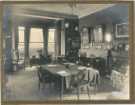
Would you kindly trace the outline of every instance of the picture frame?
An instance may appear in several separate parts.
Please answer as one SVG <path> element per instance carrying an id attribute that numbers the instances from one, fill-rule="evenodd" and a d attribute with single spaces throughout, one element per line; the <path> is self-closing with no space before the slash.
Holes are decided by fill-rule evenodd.
<path id="1" fill-rule="evenodd" d="M 135 39 L 131 39 L 133 38 L 133 26 L 131 25 L 133 22 L 133 16 L 132 18 L 133 10 L 133 2 L 131 1 L 127 2 L 121 1 L 110 2 L 112 1 L 96 1 L 97 2 L 89 1 L 84 2 L 81 0 L 79 0 L 75 2 L 77 3 L 88 4 L 97 3 L 101 4 L 106 3 L 104 4 L 113 3 L 128 3 L 130 8 L 129 7 L 130 11 L 129 16 L 130 16 L 129 23 L 129 30 L 130 34 L 118 34 L 120 33 L 116 32 L 116 36 L 117 38 L 121 38 L 128 37 L 130 35 L 131 41 L 130 39 L 129 46 L 130 44 L 129 51 L 129 61 L 131 62 L 130 65 L 130 81 L 130 99 L 128 100 L 69 100 L 59 101 L 54 100 L 50 101 L 46 100 L 48 101 L 21 101 L 23 100 L 18 101 L 6 100 L 6 101 L 2 99 L 2 103 L 3 105 L 8 104 L 19 105 L 26 104 L 28 105 L 35 104 L 39 105 L 37 104 L 88 104 L 93 103 L 102 104 L 107 103 L 105 104 L 112 103 L 135 103 L 135 88 L 134 90 L 135 84 L 134 85 L 135 77 L 135 73 L 133 69 L 135 69 L 133 65 L 134 65 L 133 61 L 135 60 L 132 58 L 135 58 L 133 54 L 134 54 L 135 51 L 133 49 L 134 46 L 133 41 Z M 16 3 L 21 4 L 25 4 L 30 3 L 34 4 L 39 3 L 39 4 L 44 3 L 59 3 L 61 4 L 66 3 L 70 3 L 70 0 L 69 2 L 65 1 L 56 1 L 52 2 L 48 1 L 19 1 L 9 1 L 11 2 L 5 1 L 7 2 L 1 1 L 0 2 L 4 2 L 2 3 L 2 5 L 8 4 L 12 4 Z M 0 61 L 1 76 L 2 80 L 2 90 L 4 87 L 5 83 L 5 79 L 3 65 L 3 60 L 1 60 Z M 3 45 L 3 33 L 1 28 L 0 31 L 0 44 Z M 2 47 L 0 47 L 0 57 L 3 59 L 3 52 L 4 54 Z M 117 24 L 117 30 L 119 26 L 122 27 L 121 25 L 124 25 L 128 23 L 124 23 L 120 24 Z M 3 23 L 2 18 L 0 18 L 0 23 Z M 1 8 L 0 10 L 1 12 L 3 8 L 2 7 L 0 3 Z M 0 17 L 2 17 L 2 11 L 0 14 Z M 2 24 L 0 24 L 0 27 L 2 27 Z M 71 3 L 73 2 L 72 0 Z"/>
<path id="2" fill-rule="evenodd" d="M 121 24 L 116 24 L 116 38 L 127 38 L 128 36 L 128 30 L 127 26 L 128 28 L 128 23 L 119 23 Z"/>

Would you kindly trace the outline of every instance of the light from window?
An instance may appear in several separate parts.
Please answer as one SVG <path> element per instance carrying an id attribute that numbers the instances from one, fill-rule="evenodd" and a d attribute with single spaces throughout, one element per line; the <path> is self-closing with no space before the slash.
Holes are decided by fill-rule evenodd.
<path id="1" fill-rule="evenodd" d="M 19 60 L 23 60 L 24 58 L 24 37 L 25 27 L 21 26 L 19 26 L 18 29 L 18 37 L 19 35 L 18 42 L 18 46 L 19 56 Z"/>
<path id="2" fill-rule="evenodd" d="M 21 26 L 18 27 L 19 33 L 19 43 L 24 42 L 24 35 L 25 27 Z"/>
<path id="3" fill-rule="evenodd" d="M 38 55 L 38 51 L 41 50 L 43 50 L 43 30 L 40 28 L 31 28 L 30 33 L 30 37 L 29 50 L 30 57 L 33 56 L 37 56 Z"/>
<path id="4" fill-rule="evenodd" d="M 55 51 L 55 29 L 49 29 L 48 40 L 48 51 L 49 55 L 54 55 Z"/>
<path id="5" fill-rule="evenodd" d="M 40 28 L 31 28 L 30 35 L 30 43 L 33 42 L 43 42 L 43 30 Z"/>

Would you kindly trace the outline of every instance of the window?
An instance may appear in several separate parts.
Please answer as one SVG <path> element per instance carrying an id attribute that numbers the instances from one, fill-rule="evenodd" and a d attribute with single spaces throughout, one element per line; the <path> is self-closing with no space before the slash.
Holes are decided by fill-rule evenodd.
<path id="1" fill-rule="evenodd" d="M 49 29 L 48 40 L 48 54 L 50 55 L 54 55 L 55 53 L 55 42 L 56 44 L 55 39 L 55 29 Z"/>
<path id="2" fill-rule="evenodd" d="M 18 29 L 19 37 L 17 38 L 19 38 L 18 42 L 18 46 L 19 56 L 19 60 L 20 60 L 24 59 L 24 35 L 25 27 L 21 26 L 19 26 Z"/>
<path id="3" fill-rule="evenodd" d="M 94 36 L 95 42 L 103 42 L 103 33 L 102 26 L 100 24 L 98 27 L 97 25 L 94 29 Z"/>
<path id="4" fill-rule="evenodd" d="M 38 52 L 39 50 L 43 50 L 43 30 L 40 28 L 31 28 L 30 33 L 30 38 L 29 49 L 29 53 L 30 57 L 34 56 L 38 56 Z"/>

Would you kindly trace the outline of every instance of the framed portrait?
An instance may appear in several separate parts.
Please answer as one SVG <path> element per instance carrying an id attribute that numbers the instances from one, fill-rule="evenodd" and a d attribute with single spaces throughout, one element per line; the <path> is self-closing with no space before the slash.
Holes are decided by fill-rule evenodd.
<path id="1" fill-rule="evenodd" d="M 135 40 L 133 36 L 133 16 L 132 18 L 133 10 L 133 1 L 114 1 L 112 2 L 105 0 L 99 2 L 95 1 L 71 0 L 67 2 L 66 0 L 60 1 L 51 1 L 47 0 L 43 1 L 10 1 L 10 2 L 6 1 L 0 1 L 0 28 L 0 52 L 0 60 L 2 87 L 2 104 L 22 105 L 23 104 L 73 104 L 108 103 L 135 103 L 135 96 L 134 83 L 135 72 L 133 64 L 133 54 L 135 53 L 133 50 L 133 41 Z M 120 53 L 116 51 L 114 54 L 111 48 L 106 49 L 108 45 L 113 47 L 118 45 L 121 41 L 126 46 L 125 50 L 120 51 Z M 104 43 L 104 36 L 109 33 L 113 37 L 115 37 L 115 32 L 113 32 L 114 24 L 116 24 L 116 38 L 111 38 L 111 44 L 109 41 Z M 94 32 L 91 32 L 91 40 L 89 37 L 89 27 L 96 27 Z M 105 31 L 101 26 L 102 24 L 106 26 Z M 124 23 L 118 24 L 123 20 L 128 20 Z M 84 56 L 78 55 L 80 50 Z M 122 37 L 127 37 L 130 36 L 129 38 L 121 38 Z M 118 41 L 117 38 L 123 39 Z M 116 58 L 115 62 L 112 61 Z"/>
<path id="2" fill-rule="evenodd" d="M 129 33 L 128 28 L 128 23 L 122 23 L 120 24 L 116 24 L 116 38 L 119 38 L 128 37 L 128 31 Z"/>

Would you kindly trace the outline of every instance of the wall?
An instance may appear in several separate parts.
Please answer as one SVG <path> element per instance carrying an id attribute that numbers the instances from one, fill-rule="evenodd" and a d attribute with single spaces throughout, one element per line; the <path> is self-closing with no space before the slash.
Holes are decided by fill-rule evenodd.
<path id="1" fill-rule="evenodd" d="M 65 32 L 64 25 L 64 21 L 62 21 L 61 24 L 61 55 L 64 56 L 65 56 Z"/>
<path id="2" fill-rule="evenodd" d="M 127 21 L 128 17 L 128 6 L 123 4 L 124 5 L 120 4 L 118 6 L 118 4 L 116 5 L 103 10 L 97 12 L 84 17 L 80 18 L 79 23 L 80 29 L 84 26 L 88 27 L 92 26 L 91 27 L 98 25 L 105 24 L 117 23 L 121 21 Z"/>
<path id="3" fill-rule="evenodd" d="M 12 25 L 11 27 L 12 23 L 12 21 L 10 17 L 11 17 L 11 12 L 9 8 L 7 7 L 4 8 L 3 17 L 3 31 L 2 29 L 3 33 L 4 41 L 3 39 L 4 46 L 3 44 L 4 48 L 4 52 L 3 50 L 4 56 L 4 70 L 7 72 L 11 72 L 12 70 L 12 33 L 11 29 Z"/>
<path id="4" fill-rule="evenodd" d="M 105 26 L 105 30 L 106 32 L 104 33 L 108 32 L 112 33 L 112 34 L 115 39 L 115 28 L 116 24 L 121 23 L 128 22 L 128 7 L 129 6 L 120 4 L 118 5 L 117 3 L 117 5 L 110 7 L 106 9 L 92 14 L 87 16 L 80 19 L 79 21 L 80 31 L 84 26 L 87 27 L 94 27 L 98 25 L 103 25 Z"/>
<path id="5" fill-rule="evenodd" d="M 134 8 L 133 9 L 133 22 L 134 20 L 133 27 L 133 33 L 134 35 L 133 36 L 135 35 L 135 1 L 133 4 Z M 134 64 L 135 64 L 134 62 L 133 65 L 133 72 L 131 73 L 132 75 L 132 79 L 133 77 L 132 81 L 134 82 L 135 81 L 135 70 L 134 72 L 135 68 Z M 133 45 L 134 45 L 133 50 L 133 58 L 135 61 L 135 37 L 133 37 L 133 40 L 134 40 Z M 135 83 L 134 83 L 133 84 L 133 88 L 132 86 L 133 90 L 133 96 L 134 98 L 133 99 L 135 100 Z M 134 103 L 135 103 L 135 102 L 134 101 Z"/>
<path id="6" fill-rule="evenodd" d="M 79 24 L 80 30 L 81 31 L 83 27 L 92 27 L 92 28 L 98 25 L 102 25 L 103 27 L 103 37 L 104 37 L 106 33 L 110 33 L 112 35 L 113 43 L 117 44 L 118 45 L 120 43 L 128 43 L 128 38 L 116 38 L 115 35 L 116 35 L 115 30 L 116 24 L 123 23 L 127 22 L 128 24 L 128 6 L 125 4 L 118 4 L 116 5 L 115 5 L 106 9 L 99 11 L 90 15 L 84 17 L 79 20 Z"/>

